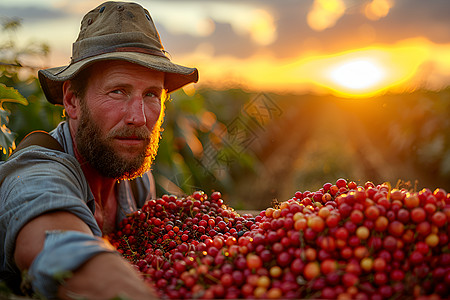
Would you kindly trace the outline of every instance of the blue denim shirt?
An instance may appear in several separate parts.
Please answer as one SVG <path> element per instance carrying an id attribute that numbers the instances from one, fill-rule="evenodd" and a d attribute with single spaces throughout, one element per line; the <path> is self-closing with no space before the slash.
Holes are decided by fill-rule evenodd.
<path id="1" fill-rule="evenodd" d="M 50 211 L 59 210 L 69 211 L 84 221 L 90 228 L 94 234 L 101 237 L 102 233 L 94 217 L 94 211 L 95 205 L 94 198 L 79 164 L 75 157 L 68 122 L 62 122 L 57 128 L 50 133 L 62 146 L 65 152 L 56 151 L 38 146 L 30 146 L 15 153 L 5 162 L 0 163 L 0 281 L 6 281 L 8 285 L 16 290 L 21 280 L 21 274 L 14 261 L 15 240 L 20 229 L 33 218 Z M 145 201 L 155 196 L 152 186 L 153 179 L 150 172 L 136 179 L 136 192 L 134 196 L 129 181 L 119 181 L 116 190 L 118 202 L 117 222 L 121 221 L 125 216 L 141 207 Z"/>

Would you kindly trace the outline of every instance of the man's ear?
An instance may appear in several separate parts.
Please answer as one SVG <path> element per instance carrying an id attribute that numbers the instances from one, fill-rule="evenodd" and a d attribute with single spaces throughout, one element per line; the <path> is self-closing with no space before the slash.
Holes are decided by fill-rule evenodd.
<path id="1" fill-rule="evenodd" d="M 71 82 L 68 80 L 63 83 L 63 102 L 64 106 L 67 116 L 71 119 L 77 119 L 79 115 L 80 111 L 80 103 L 78 97 L 76 96 L 71 88 Z"/>

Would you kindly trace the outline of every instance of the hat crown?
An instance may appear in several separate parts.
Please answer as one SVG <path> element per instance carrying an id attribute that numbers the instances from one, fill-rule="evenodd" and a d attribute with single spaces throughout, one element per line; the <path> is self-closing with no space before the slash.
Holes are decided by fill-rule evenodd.
<path id="1" fill-rule="evenodd" d="M 86 14 L 82 20 L 79 36 L 73 45 L 72 54 L 72 61 L 78 61 L 98 54 L 117 51 L 124 48 L 132 51 L 141 52 L 137 49 L 144 50 L 153 51 L 152 55 L 164 56 L 164 49 L 161 42 L 159 34 L 153 21 L 148 11 L 137 3 L 107 1 Z"/>

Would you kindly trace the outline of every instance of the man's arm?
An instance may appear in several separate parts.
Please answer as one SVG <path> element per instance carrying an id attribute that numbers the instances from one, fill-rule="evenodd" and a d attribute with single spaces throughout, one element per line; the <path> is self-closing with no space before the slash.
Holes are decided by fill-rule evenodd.
<path id="1" fill-rule="evenodd" d="M 119 295 L 124 295 L 131 299 L 150 299 L 155 298 L 150 289 L 142 280 L 137 273 L 128 262 L 118 255 L 113 253 L 100 253 L 91 258 L 79 268 L 73 272 L 73 276 L 66 280 L 65 284 L 59 288 L 58 295 L 61 299 L 73 299 L 74 295 L 82 296 L 89 299 L 110 299 Z M 42 215 L 30 221 L 20 230 L 16 240 L 16 245 L 14 255 L 16 263 L 20 270 L 29 269 L 37 255 L 42 251 L 46 235 L 46 231 L 57 230 L 65 230 L 78 231 L 86 234 L 93 235 L 88 225 L 75 215 L 68 212 L 60 211 L 56 211 Z"/>

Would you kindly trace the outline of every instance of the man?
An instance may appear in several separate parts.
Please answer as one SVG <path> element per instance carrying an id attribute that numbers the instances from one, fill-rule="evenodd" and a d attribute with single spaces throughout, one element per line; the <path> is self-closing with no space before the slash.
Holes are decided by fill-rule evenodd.
<path id="1" fill-rule="evenodd" d="M 82 21 L 79 36 L 73 46 L 71 62 L 68 66 L 41 70 L 38 75 L 45 95 L 51 103 L 63 105 L 68 119 L 50 133 L 62 145 L 63 151 L 35 145 L 16 151 L 0 168 L 0 271 L 1 279 L 17 291 L 19 284 L 31 283 L 32 292 L 48 298 L 72 299 L 76 297 L 91 299 L 108 299 L 122 295 L 132 299 L 148 299 L 154 296 L 135 271 L 113 248 L 101 239 L 102 235 L 112 231 L 120 220 L 128 213 L 140 207 L 152 194 L 150 167 L 157 150 L 166 94 L 198 80 L 198 70 L 173 64 L 165 55 L 158 33 L 148 11 L 134 3 L 106 2 L 85 15 Z M 128 179 L 134 179 L 136 188 L 132 189 Z M 21 281 L 21 274 L 25 271 L 26 276 Z"/>

